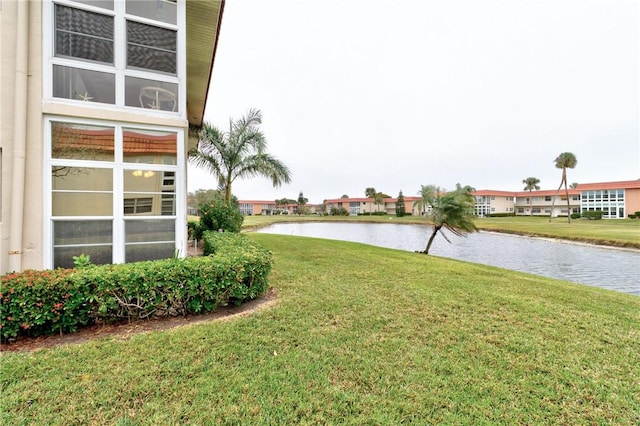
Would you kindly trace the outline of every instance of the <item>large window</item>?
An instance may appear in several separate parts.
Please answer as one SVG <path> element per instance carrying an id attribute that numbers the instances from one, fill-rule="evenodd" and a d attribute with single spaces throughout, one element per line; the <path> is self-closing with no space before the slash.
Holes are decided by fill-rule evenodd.
<path id="1" fill-rule="evenodd" d="M 48 212 L 51 241 L 50 267 L 73 267 L 73 256 L 87 253 L 95 264 L 171 257 L 180 245 L 181 231 L 177 205 L 179 186 L 175 183 L 183 180 L 178 164 L 184 161 L 182 150 L 182 129 L 140 128 L 105 122 L 74 122 L 51 118 L 46 120 L 48 169 L 47 191 L 49 195 Z"/>
<path id="2" fill-rule="evenodd" d="M 168 0 L 87 0 L 56 0 L 47 3 L 45 16 L 52 30 L 51 44 L 45 46 L 50 62 L 51 97 L 79 102 L 88 102 L 114 105 L 127 108 L 148 109 L 176 113 L 180 111 L 179 57 L 179 39 L 184 36 L 178 25 L 178 3 Z"/>

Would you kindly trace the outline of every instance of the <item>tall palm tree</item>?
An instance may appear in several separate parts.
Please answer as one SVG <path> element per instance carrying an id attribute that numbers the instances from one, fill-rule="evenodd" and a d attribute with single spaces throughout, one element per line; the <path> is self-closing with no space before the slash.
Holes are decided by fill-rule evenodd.
<path id="1" fill-rule="evenodd" d="M 473 194 L 473 188 L 456 184 L 456 190 L 440 195 L 439 191 L 429 200 L 432 210 L 428 216 L 433 224 L 433 231 L 428 241 L 426 248 L 422 253 L 428 254 L 431 246 L 435 237 L 439 231 L 447 242 L 451 242 L 442 231 L 443 227 L 458 236 L 463 236 L 469 233 L 478 231 L 473 220 L 475 205 L 475 198 Z"/>
<path id="2" fill-rule="evenodd" d="M 371 187 L 367 187 L 365 190 L 365 196 L 368 198 L 375 198 L 377 192 L 376 192 L 375 188 Z M 371 208 L 369 208 L 369 215 L 371 215 Z"/>
<path id="3" fill-rule="evenodd" d="M 225 132 L 208 123 L 204 123 L 198 134 L 198 146 L 189 153 L 189 159 L 195 166 L 205 168 L 217 179 L 218 188 L 225 191 L 225 201 L 228 205 L 231 200 L 231 187 L 234 180 L 261 176 L 271 179 L 273 186 L 278 187 L 291 181 L 291 174 L 287 166 L 266 151 L 267 145 L 266 139 L 259 126 L 262 122 L 262 113 L 256 109 L 250 109 L 246 116 L 236 120 L 229 119 L 229 130 Z"/>
<path id="4" fill-rule="evenodd" d="M 532 216 L 533 212 L 532 211 L 532 198 L 531 194 L 532 190 L 540 190 L 540 185 L 539 187 L 540 180 L 534 177 L 528 177 L 521 182 L 525 185 L 524 190 L 530 192 L 530 215 Z"/>
<path id="5" fill-rule="evenodd" d="M 555 196 L 552 202 L 551 210 L 549 218 L 549 222 L 551 222 L 555 201 L 563 184 L 564 184 L 567 204 L 567 213 L 568 223 L 571 223 L 571 219 L 570 200 L 568 195 L 567 178 L 566 169 L 568 168 L 572 169 L 576 167 L 577 163 L 577 158 L 573 153 L 569 152 L 563 152 L 554 160 L 556 169 L 562 169 L 562 176 L 560 184 Z"/>

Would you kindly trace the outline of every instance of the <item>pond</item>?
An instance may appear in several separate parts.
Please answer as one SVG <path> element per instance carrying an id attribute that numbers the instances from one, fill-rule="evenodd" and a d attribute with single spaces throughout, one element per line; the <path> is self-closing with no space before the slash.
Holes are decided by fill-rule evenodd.
<path id="1" fill-rule="evenodd" d="M 505 234 L 481 232 L 472 234 L 466 237 L 457 237 L 446 231 L 447 238 L 453 243 L 449 244 L 441 235 L 436 236 L 429 255 L 439 256 L 488 265 L 619 291 L 640 296 L 640 251 L 604 247 L 545 239 L 523 237 Z M 312 237 L 357 242 L 383 247 L 411 251 L 422 251 L 425 247 L 432 228 L 428 226 L 414 225 L 347 223 L 281 223 L 262 228 L 256 232 Z"/>

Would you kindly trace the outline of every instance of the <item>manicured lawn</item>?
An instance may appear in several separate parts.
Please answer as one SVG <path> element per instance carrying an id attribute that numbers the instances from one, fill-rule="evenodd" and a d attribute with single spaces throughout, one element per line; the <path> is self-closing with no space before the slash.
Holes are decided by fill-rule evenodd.
<path id="1" fill-rule="evenodd" d="M 635 219 L 597 220 L 576 219 L 567 224 L 567 218 L 553 218 L 550 223 L 548 218 L 526 217 L 506 217 L 504 218 L 478 218 L 475 223 L 480 229 L 514 233 L 525 235 L 534 235 L 605 244 L 640 248 L 640 220 Z"/>
<path id="2" fill-rule="evenodd" d="M 491 231 L 571 240 L 592 243 L 625 247 L 640 248 L 640 220 L 634 219 L 606 220 L 588 220 L 582 219 L 572 220 L 569 225 L 566 218 L 553 218 L 550 223 L 547 217 L 505 217 L 501 218 L 477 218 L 475 222 L 479 229 Z M 297 221 L 339 221 L 423 224 L 428 226 L 429 222 L 419 217 L 407 216 L 400 218 L 384 216 L 264 216 L 246 216 L 243 225 L 243 229 L 248 230 L 273 223 Z"/>
<path id="3" fill-rule="evenodd" d="M 486 266 L 351 243 L 289 236 L 253 234 L 249 236 L 273 251 L 275 263 L 270 282 L 279 292 L 277 305 L 243 317 L 121 339 L 112 338 L 25 354 L 2 353 L 1 368 L 0 424 L 68 425 L 73 424 L 161 425 L 243 424 L 402 424 L 638 424 L 640 416 L 640 297 L 517 273 Z"/>

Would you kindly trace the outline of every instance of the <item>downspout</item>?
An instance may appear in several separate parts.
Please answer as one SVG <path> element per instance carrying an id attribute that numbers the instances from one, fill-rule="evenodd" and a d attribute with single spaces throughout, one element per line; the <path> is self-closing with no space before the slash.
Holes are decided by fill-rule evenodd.
<path id="1" fill-rule="evenodd" d="M 12 191 L 10 213 L 9 258 L 9 271 L 22 271 L 22 264 L 24 206 L 26 150 L 27 108 L 27 87 L 28 57 L 29 39 L 28 34 L 29 1 L 17 1 L 17 15 L 16 60 L 14 92 L 15 96 L 13 151 Z"/>

